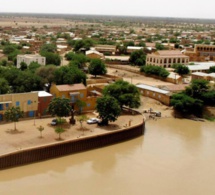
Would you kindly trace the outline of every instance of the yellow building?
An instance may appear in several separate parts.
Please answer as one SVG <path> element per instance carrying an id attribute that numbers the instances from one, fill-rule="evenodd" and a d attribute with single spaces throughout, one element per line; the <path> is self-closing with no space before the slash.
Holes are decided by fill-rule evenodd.
<path id="1" fill-rule="evenodd" d="M 38 93 L 32 92 L 28 92 L 30 93 L 24 93 L 8 94 L 0 95 L 0 121 L 4 119 L 4 114 L 7 109 L 13 107 L 18 107 L 18 105 L 23 112 L 24 112 L 24 116 L 27 117 L 34 117 L 36 114 L 38 107 Z"/>
<path id="2" fill-rule="evenodd" d="M 141 94 L 142 95 L 146 97 L 149 97 L 159 101 L 160 102 L 164 104 L 169 106 L 170 105 L 170 101 L 171 93 L 168 91 L 151 86 L 142 84 L 138 84 L 137 86 Z"/>
<path id="3" fill-rule="evenodd" d="M 76 110 L 78 110 L 77 101 L 80 100 L 86 103 L 86 106 L 82 108 L 84 110 L 82 111 L 93 110 L 95 109 L 95 107 L 97 96 L 89 95 L 86 86 L 85 86 L 81 83 L 79 84 L 73 84 L 69 85 L 69 84 L 60 85 L 52 84 L 51 88 L 50 89 L 50 93 L 55 97 L 65 98 L 70 99 L 71 103 L 71 106 Z"/>

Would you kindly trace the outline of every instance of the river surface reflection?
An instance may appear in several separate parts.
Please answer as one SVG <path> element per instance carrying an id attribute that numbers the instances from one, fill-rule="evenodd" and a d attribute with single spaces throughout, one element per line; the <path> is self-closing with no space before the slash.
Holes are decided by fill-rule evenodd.
<path id="1" fill-rule="evenodd" d="M 6 170 L 0 171 L 0 194 L 5 195 L 9 194 L 24 195 L 45 195 L 49 194 L 53 195 L 57 194 L 100 195 L 118 194 L 129 195 L 140 195 L 144 194 L 151 195 L 215 195 L 215 189 L 215 123 L 209 122 L 199 122 L 186 120 L 170 119 L 162 119 L 155 121 L 147 121 L 145 136 L 118 144 L 98 149 L 56 159 Z"/>

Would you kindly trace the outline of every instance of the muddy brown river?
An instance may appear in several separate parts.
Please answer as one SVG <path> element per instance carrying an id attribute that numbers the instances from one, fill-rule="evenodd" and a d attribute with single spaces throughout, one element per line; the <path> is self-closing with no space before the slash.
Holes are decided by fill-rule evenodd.
<path id="1" fill-rule="evenodd" d="M 48 195 L 46 194 L 55 195 L 68 195 L 72 194 L 81 195 L 143 195 L 215 195 L 215 123 L 209 122 L 199 122 L 187 120 L 169 119 L 161 119 L 156 121 L 147 121 L 145 136 L 118 144 L 77 154 L 38 163 L 6 170 L 0 171 L 0 194 L 5 195 Z"/>

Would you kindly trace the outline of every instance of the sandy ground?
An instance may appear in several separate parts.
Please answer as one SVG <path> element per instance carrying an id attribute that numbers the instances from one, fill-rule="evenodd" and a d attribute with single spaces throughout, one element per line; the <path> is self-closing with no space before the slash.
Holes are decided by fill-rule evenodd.
<path id="1" fill-rule="evenodd" d="M 85 122 L 83 124 L 83 128 L 82 130 L 80 124 L 77 120 L 75 125 L 70 125 L 67 121 L 67 124 L 63 126 L 66 131 L 61 134 L 61 140 L 58 139 L 59 135 L 55 133 L 55 126 L 51 126 L 50 123 L 53 118 L 49 118 L 25 120 L 20 121 L 16 123 L 17 131 L 14 131 L 14 123 L 8 123 L 0 125 L 0 141 L 1 145 L 0 150 L 0 155 L 12 152 L 21 150 L 27 148 L 59 142 L 68 140 L 77 139 L 94 135 L 102 134 L 110 132 L 115 130 L 122 129 L 129 125 L 129 120 L 131 120 L 131 125 L 137 124 L 144 119 L 142 115 L 132 115 L 124 114 L 119 117 L 117 121 L 111 123 L 107 126 L 101 127 L 96 124 L 90 124 L 90 125 Z M 40 133 L 38 129 L 37 129 L 40 125 L 44 127 L 44 131 L 42 133 L 42 138 L 40 137 Z M 89 117 L 95 117 L 95 114 L 91 113 L 86 115 Z M 69 117 L 65 119 L 69 122 Z"/>

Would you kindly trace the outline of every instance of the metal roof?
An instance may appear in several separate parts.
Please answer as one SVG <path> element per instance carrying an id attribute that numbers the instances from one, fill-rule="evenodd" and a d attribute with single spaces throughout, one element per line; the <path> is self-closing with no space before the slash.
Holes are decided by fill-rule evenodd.
<path id="1" fill-rule="evenodd" d="M 163 90 L 156 87 L 143 84 L 140 84 L 136 85 L 138 88 L 148 90 L 159 93 L 164 94 L 168 94 L 169 92 L 170 91 Z"/>

